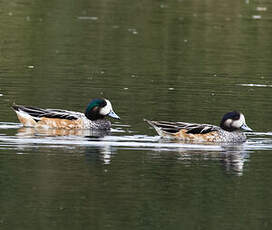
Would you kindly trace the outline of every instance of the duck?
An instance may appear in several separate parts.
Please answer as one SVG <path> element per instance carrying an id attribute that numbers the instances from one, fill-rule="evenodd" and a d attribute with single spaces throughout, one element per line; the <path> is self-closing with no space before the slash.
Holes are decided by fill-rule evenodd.
<path id="1" fill-rule="evenodd" d="M 152 127 L 153 127 L 160 136 L 166 138 L 175 139 L 183 141 L 196 142 L 211 142 L 218 143 L 222 142 L 233 143 L 246 142 L 246 134 L 242 131 L 252 131 L 252 129 L 248 127 L 245 121 L 245 116 L 240 112 L 236 111 L 232 111 L 225 114 L 221 121 L 220 126 L 218 126 L 207 124 L 202 124 L 182 122 L 155 121 L 143 119 Z"/>
<path id="2" fill-rule="evenodd" d="M 96 98 L 91 100 L 86 109 L 84 113 L 60 109 L 44 109 L 36 107 L 19 105 L 13 104 L 12 108 L 16 113 L 19 121 L 26 127 L 44 128 L 65 129 L 85 129 L 108 130 L 111 128 L 111 122 L 104 118 L 108 116 L 117 119 L 121 118 L 114 112 L 110 101 L 106 99 L 102 98 Z"/>

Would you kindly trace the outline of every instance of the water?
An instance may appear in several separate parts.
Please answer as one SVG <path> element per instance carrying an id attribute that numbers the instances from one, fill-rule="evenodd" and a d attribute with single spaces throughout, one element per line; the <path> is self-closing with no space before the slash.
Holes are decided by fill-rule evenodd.
<path id="1" fill-rule="evenodd" d="M 24 0 L 13 1 L 1 0 L 0 5 L 0 159 L 0 214 L 0 229 L 193 229 L 271 229 L 271 165 L 272 161 L 271 86 L 271 5 L 269 1 L 170 1 L 68 1 L 64 4 L 58 0 L 48 2 Z M 96 133 L 89 131 L 36 130 L 24 128 L 19 124 L 15 114 L 10 108 L 11 103 L 83 111 L 91 98 L 102 96 L 110 99 L 117 114 L 121 117 L 121 121 L 114 121 L 111 133 Z M 148 119 L 218 124 L 223 114 L 234 109 L 242 111 L 254 133 L 248 133 L 247 143 L 236 145 L 191 144 L 160 139 L 155 132 L 142 119 Z"/>

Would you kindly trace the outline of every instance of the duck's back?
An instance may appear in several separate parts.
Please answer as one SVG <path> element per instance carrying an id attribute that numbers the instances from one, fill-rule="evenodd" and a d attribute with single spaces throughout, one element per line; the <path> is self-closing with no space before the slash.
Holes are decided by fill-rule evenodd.
<path id="1" fill-rule="evenodd" d="M 31 127 L 55 128 L 66 129 L 110 129 L 111 123 L 104 119 L 92 121 L 86 118 L 86 117 L 83 113 L 70 111 L 66 110 L 56 109 L 43 109 L 35 107 L 30 107 L 18 105 L 13 105 L 12 107 L 16 113 L 19 120 L 24 126 Z"/>

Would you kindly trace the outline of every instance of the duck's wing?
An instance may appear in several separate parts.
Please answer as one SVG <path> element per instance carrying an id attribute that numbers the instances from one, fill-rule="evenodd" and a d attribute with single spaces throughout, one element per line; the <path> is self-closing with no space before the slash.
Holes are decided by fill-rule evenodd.
<path id="1" fill-rule="evenodd" d="M 186 133 L 191 134 L 204 134 L 215 131 L 218 131 L 219 127 L 207 124 L 188 123 L 184 122 L 176 122 L 160 121 L 156 121 L 144 120 L 158 131 L 158 129 L 168 133 L 176 133 L 180 131 L 181 130 L 186 130 Z"/>
<path id="2" fill-rule="evenodd" d="M 56 109 L 43 109 L 35 107 L 18 105 L 15 104 L 11 106 L 16 112 L 21 113 L 25 113 L 29 115 L 35 120 L 37 121 L 44 117 L 49 118 L 56 118 L 63 119 L 74 120 L 79 119 L 82 115 L 82 113 L 64 110 Z"/>

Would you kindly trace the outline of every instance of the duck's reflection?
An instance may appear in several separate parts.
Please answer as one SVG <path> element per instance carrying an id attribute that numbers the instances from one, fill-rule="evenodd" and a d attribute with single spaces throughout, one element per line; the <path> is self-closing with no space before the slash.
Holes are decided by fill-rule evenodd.
<path id="1" fill-rule="evenodd" d="M 143 145 L 150 147 L 152 151 L 152 156 L 155 153 L 168 152 L 167 156 L 177 159 L 186 163 L 196 160 L 206 161 L 215 160 L 223 165 L 223 168 L 228 172 L 234 173 L 238 175 L 242 175 L 246 161 L 249 159 L 249 153 L 244 148 L 244 144 L 239 144 L 233 145 L 229 144 L 223 145 L 179 143 L 181 145 L 172 146 L 177 142 L 161 141 L 156 147 L 156 143 L 144 142 L 131 143 L 130 139 L 125 142 L 120 142 L 112 141 L 111 137 L 109 138 L 103 138 L 106 136 L 110 135 L 110 131 L 92 130 L 80 130 L 72 129 L 74 130 L 58 129 L 45 129 L 27 128 L 23 127 L 18 130 L 17 137 L 20 139 L 24 139 L 27 141 L 19 143 L 24 143 L 23 147 L 31 147 L 31 144 L 41 143 L 42 148 L 53 148 L 49 151 L 53 151 L 56 145 L 58 144 L 64 148 L 73 146 L 73 152 L 78 151 L 86 155 L 87 159 L 97 160 L 101 161 L 105 164 L 110 164 L 112 161 L 112 157 L 114 153 L 113 149 L 116 149 L 116 146 L 124 146 L 125 143 L 129 146 L 131 144 L 136 149 Z M 139 146 L 135 147 L 135 144 L 139 144 Z"/>
<path id="2" fill-rule="evenodd" d="M 113 147 L 108 145 L 106 145 L 102 147 L 85 147 L 85 154 L 87 161 L 92 162 L 97 162 L 97 161 L 101 162 L 105 165 L 107 165 L 111 164 L 113 155 L 115 154 L 115 151 Z"/>
<path id="3" fill-rule="evenodd" d="M 197 156 L 198 160 L 200 158 L 204 160 L 219 160 L 222 164 L 223 168 L 229 173 L 233 173 L 240 176 L 243 175 L 243 172 L 245 164 L 249 158 L 249 154 L 244 148 L 244 144 L 239 144 L 241 145 L 225 145 L 217 146 L 222 149 L 220 151 L 216 151 L 206 150 L 206 152 L 204 147 L 203 150 L 183 150 L 179 152 L 179 156 L 178 159 L 181 160 L 194 160 Z"/>
<path id="4" fill-rule="evenodd" d="M 245 150 L 244 149 L 244 145 L 240 144 L 242 145 L 226 146 L 222 146 L 223 150 L 221 153 L 220 151 L 221 161 L 226 171 L 230 172 L 234 172 L 238 175 L 242 175 L 243 173 L 245 163 L 249 158 L 249 153 Z"/>
<path id="5" fill-rule="evenodd" d="M 24 137 L 31 136 L 69 136 L 88 137 L 103 137 L 110 134 L 110 130 L 102 130 L 82 129 L 53 129 L 37 128 L 23 127 L 19 129 L 18 130 L 17 135 L 20 136 L 26 136 Z"/>
<path id="6" fill-rule="evenodd" d="M 63 129 L 55 129 L 33 128 L 23 127 L 17 130 L 17 137 L 21 139 L 25 138 L 27 140 L 33 138 L 37 138 L 32 141 L 34 144 L 36 139 L 43 139 L 43 137 L 48 141 L 40 143 L 51 143 L 55 146 L 59 141 L 61 146 L 63 143 L 67 143 L 67 146 L 72 145 L 78 144 L 78 148 L 73 148 L 73 151 L 78 150 L 79 154 L 84 153 L 89 161 L 91 159 L 96 161 L 97 159 L 105 164 L 110 164 L 113 153 L 113 149 L 110 145 L 104 144 L 99 144 L 103 142 L 103 138 L 111 133 L 109 130 L 101 130 L 79 129 L 73 129 L 69 130 Z M 86 145 L 86 142 L 94 142 L 97 143 L 92 146 Z M 50 148 L 50 146 L 43 146 L 43 148 Z M 22 147 L 31 147 L 24 144 Z"/>

